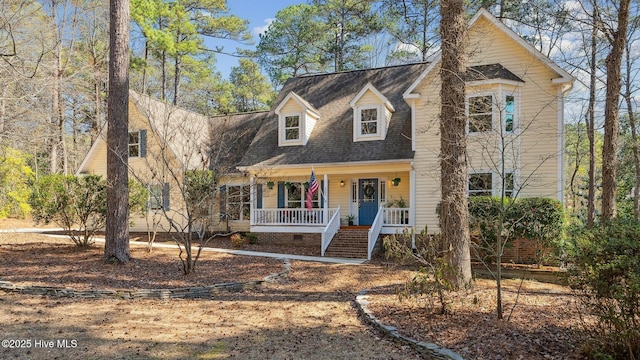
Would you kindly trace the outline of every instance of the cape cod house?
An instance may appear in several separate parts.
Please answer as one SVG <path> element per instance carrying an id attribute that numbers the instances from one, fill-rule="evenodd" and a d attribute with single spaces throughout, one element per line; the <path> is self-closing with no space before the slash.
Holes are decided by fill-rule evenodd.
<path id="1" fill-rule="evenodd" d="M 316 243 L 322 254 L 342 255 L 338 250 L 331 251 L 331 246 L 352 228 L 344 227 L 350 219 L 364 235 L 360 256 L 369 258 L 380 234 L 396 233 L 406 228 L 438 230 L 436 208 L 440 200 L 439 73 L 440 60 L 436 57 L 432 62 L 300 77 L 288 79 L 269 111 L 209 118 L 170 107 L 150 98 L 132 93 L 130 142 L 141 150 L 128 160 L 133 171 L 152 171 L 147 160 L 145 170 L 135 163 L 143 157 L 141 143 L 155 137 L 156 147 L 165 142 L 179 165 L 184 169 L 227 164 L 224 169 L 215 169 L 221 176 L 218 184 L 219 196 L 212 216 L 223 221 L 217 226 L 256 233 L 264 241 L 304 241 Z M 481 9 L 469 22 L 469 65 L 465 80 L 467 84 L 469 195 L 509 195 L 563 198 L 563 108 L 565 96 L 574 79 L 486 11 Z M 103 140 L 97 140 L 78 172 L 105 174 L 106 148 Z M 312 171 L 320 187 L 310 200 L 310 210 L 305 204 Z M 197 130 L 169 138 L 166 127 Z M 189 156 L 197 146 L 207 150 L 198 150 L 195 158 Z M 144 221 L 136 221 L 136 226 L 144 225 Z"/>

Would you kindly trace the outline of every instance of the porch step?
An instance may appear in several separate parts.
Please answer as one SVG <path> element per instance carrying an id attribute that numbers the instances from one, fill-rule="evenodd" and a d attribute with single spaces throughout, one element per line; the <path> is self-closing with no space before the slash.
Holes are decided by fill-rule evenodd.
<path id="1" fill-rule="evenodd" d="M 325 256 L 330 257 L 355 258 L 366 259 L 368 254 L 367 248 L 368 244 L 368 228 L 341 228 L 336 234 L 325 252 Z"/>

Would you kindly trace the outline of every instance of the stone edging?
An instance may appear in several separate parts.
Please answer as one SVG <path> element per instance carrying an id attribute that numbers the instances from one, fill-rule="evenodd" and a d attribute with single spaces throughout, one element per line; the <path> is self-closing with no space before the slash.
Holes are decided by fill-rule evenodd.
<path id="1" fill-rule="evenodd" d="M 411 346 L 420 352 L 426 355 L 431 359 L 444 360 L 464 360 L 464 358 L 458 354 L 450 350 L 443 348 L 431 343 L 421 342 L 403 335 L 394 327 L 383 323 L 374 316 L 368 307 L 369 301 L 366 299 L 370 296 L 367 295 L 368 289 L 364 289 L 358 293 L 355 299 L 356 308 L 360 315 L 362 315 L 367 322 L 385 334 L 398 341 L 402 342 Z"/>
<path id="2" fill-rule="evenodd" d="M 287 276 L 291 269 L 291 265 L 289 259 L 284 259 L 284 269 L 280 272 L 269 275 L 260 280 L 241 282 L 224 283 L 200 287 L 190 287 L 170 289 L 123 289 L 115 290 L 111 289 L 77 290 L 63 287 L 45 286 L 26 286 L 16 285 L 10 282 L 0 281 L 0 291 L 19 293 L 33 295 L 44 295 L 58 297 L 109 299 L 155 299 L 202 298 L 209 299 L 215 294 L 226 292 L 239 292 L 244 290 L 257 288 L 266 282 L 272 282 Z"/>

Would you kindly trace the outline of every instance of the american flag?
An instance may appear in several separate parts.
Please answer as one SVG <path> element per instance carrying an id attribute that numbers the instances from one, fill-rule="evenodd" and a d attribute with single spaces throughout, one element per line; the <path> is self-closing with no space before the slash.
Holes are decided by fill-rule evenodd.
<path id="1" fill-rule="evenodd" d="M 310 179 L 309 183 L 309 187 L 307 193 L 306 200 L 305 205 L 306 203 L 306 208 L 310 211 L 313 207 L 313 199 L 314 193 L 318 191 L 319 187 L 319 185 L 317 181 L 313 170 L 312 170 Z"/>

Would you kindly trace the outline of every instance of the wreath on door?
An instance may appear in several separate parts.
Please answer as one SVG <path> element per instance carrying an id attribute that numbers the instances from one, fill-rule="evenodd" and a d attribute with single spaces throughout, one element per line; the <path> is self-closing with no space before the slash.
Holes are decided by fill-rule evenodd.
<path id="1" fill-rule="evenodd" d="M 363 191 L 364 195 L 368 198 L 371 198 L 373 195 L 375 191 L 374 187 L 372 185 L 368 184 L 364 187 Z"/>

